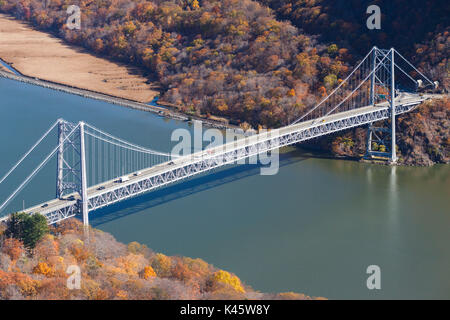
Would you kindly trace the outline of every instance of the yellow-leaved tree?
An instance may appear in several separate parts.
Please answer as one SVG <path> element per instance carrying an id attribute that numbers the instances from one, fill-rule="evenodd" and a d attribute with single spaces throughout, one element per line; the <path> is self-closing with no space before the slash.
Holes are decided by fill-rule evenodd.
<path id="1" fill-rule="evenodd" d="M 217 287 L 217 285 L 223 284 L 227 285 L 231 287 L 238 292 L 243 293 L 245 292 L 240 280 L 237 276 L 233 275 L 228 272 L 223 270 L 220 270 L 215 272 L 212 276 L 213 287 Z"/>
<path id="2" fill-rule="evenodd" d="M 168 277 L 171 275 L 171 271 L 172 263 L 171 259 L 165 255 L 160 253 L 157 253 L 153 259 L 151 265 L 154 270 L 159 277 Z"/>
<path id="3" fill-rule="evenodd" d="M 198 9 L 200 8 L 199 1 L 197 0 L 192 0 L 192 4 L 191 5 L 192 9 Z"/>
<path id="4" fill-rule="evenodd" d="M 154 270 L 151 266 L 146 266 L 142 271 L 140 274 L 141 277 L 147 280 L 150 279 L 155 278 L 156 276 L 156 274 Z"/>
<path id="5" fill-rule="evenodd" d="M 46 276 L 51 276 L 53 272 L 52 268 L 47 265 L 47 263 L 43 262 L 39 262 L 33 270 L 33 273 L 38 274 L 40 274 Z"/>

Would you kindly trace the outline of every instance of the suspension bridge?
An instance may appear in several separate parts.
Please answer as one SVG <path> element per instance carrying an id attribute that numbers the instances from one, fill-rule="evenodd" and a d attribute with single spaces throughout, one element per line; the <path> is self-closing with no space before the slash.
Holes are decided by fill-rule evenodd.
<path id="1" fill-rule="evenodd" d="M 45 158 L 7 198 L 0 205 L 0 212 L 6 208 L 10 203 L 51 159 L 57 158 L 56 198 L 21 211 L 30 214 L 39 213 L 45 216 L 50 225 L 80 214 L 85 225 L 89 225 L 89 213 L 101 208 L 191 177 L 253 156 L 336 132 L 364 125 L 368 125 L 369 135 L 367 156 L 386 156 L 392 164 L 396 162 L 395 122 L 396 116 L 410 111 L 427 99 L 434 96 L 418 93 L 423 88 L 436 88 L 438 84 L 430 80 L 394 49 L 385 50 L 374 47 L 344 80 L 315 106 L 307 111 L 291 124 L 281 128 L 243 137 L 237 140 L 182 156 L 165 153 L 140 146 L 114 136 L 85 122 L 73 123 L 60 119 L 56 121 L 0 180 L 1 185 L 49 135 L 52 131 L 57 130 L 58 143 Z M 371 150 L 373 138 L 381 139 L 379 135 L 380 130 L 390 134 L 389 144 L 383 152 Z M 382 120 L 389 120 L 387 129 L 376 128 L 373 124 Z M 6 215 L 0 221 L 6 221 Z"/>

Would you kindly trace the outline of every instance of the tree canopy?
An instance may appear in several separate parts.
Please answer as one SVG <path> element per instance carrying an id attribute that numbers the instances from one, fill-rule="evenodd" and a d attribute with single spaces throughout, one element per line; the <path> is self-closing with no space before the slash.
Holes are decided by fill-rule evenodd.
<path id="1" fill-rule="evenodd" d="M 0 11 L 9 13 L 57 36 L 72 44 L 79 45 L 97 54 L 137 66 L 146 72 L 150 80 L 159 82 L 162 88 L 161 99 L 187 114 L 205 117 L 224 116 L 236 124 L 249 124 L 255 128 L 259 126 L 276 127 L 290 123 L 316 104 L 347 76 L 352 66 L 375 45 L 386 48 L 395 47 L 434 80 L 439 80 L 442 88 L 449 89 L 448 67 L 449 29 L 447 13 L 449 1 L 387 0 L 372 1 L 382 8 L 382 29 L 370 31 L 365 27 L 367 3 L 359 0 L 344 1 L 326 0 L 305 1 L 299 0 L 107 0 L 84 1 L 76 0 L 69 3 L 79 5 L 81 10 L 81 30 L 71 30 L 66 26 L 68 1 L 0 0 Z"/>
<path id="2" fill-rule="evenodd" d="M 13 213 L 7 221 L 7 227 L 5 231 L 5 236 L 17 239 L 23 242 L 24 245 L 28 248 L 34 248 L 36 244 L 43 236 L 49 232 L 49 228 L 45 217 L 39 214 L 30 215 L 26 213 Z"/>

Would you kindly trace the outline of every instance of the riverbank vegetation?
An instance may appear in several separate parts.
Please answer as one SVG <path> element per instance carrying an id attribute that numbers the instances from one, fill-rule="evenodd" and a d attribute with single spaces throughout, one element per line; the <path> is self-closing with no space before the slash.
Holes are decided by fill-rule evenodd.
<path id="1" fill-rule="evenodd" d="M 259 0 L 259 2 L 270 7 L 275 11 L 278 18 L 287 20 L 311 35 L 318 35 L 320 42 L 335 42 L 338 46 L 347 48 L 351 54 L 358 56 L 364 55 L 375 45 L 381 48 L 389 48 L 394 47 L 415 65 L 421 67 L 434 80 L 438 80 L 443 88 L 448 91 L 450 84 L 448 65 L 450 38 L 450 27 L 447 14 L 450 10 L 450 3 L 445 0 L 374 0 L 369 2 L 357 0 L 338 1 L 332 0 L 317 0 L 313 1 L 295 0 Z M 366 26 L 366 10 L 369 5 L 378 5 L 382 13 L 380 30 L 368 30 Z"/>
<path id="2" fill-rule="evenodd" d="M 271 10 L 255 1 L 247 0 L 160 1 L 126 0 L 102 1 L 73 1 L 81 7 L 82 30 L 69 30 L 65 25 L 67 18 L 66 10 L 67 4 L 61 1 L 50 1 L 48 6 L 44 8 L 44 1 L 0 0 L 0 10 L 32 23 L 39 28 L 49 31 L 71 43 L 82 46 L 95 53 L 136 65 L 147 71 L 149 77 L 157 79 L 163 86 L 162 100 L 177 105 L 183 112 L 198 115 L 212 115 L 225 116 L 237 123 L 247 122 L 255 128 L 259 125 L 274 127 L 288 123 L 314 104 L 342 78 L 349 70 L 346 62 L 349 58 L 348 50 L 318 43 L 315 39 L 301 32 L 290 23 L 277 21 Z"/>
<path id="3" fill-rule="evenodd" d="M 51 32 L 70 43 L 82 46 L 97 54 L 120 60 L 139 67 L 147 72 L 148 77 L 160 81 L 163 90 L 161 100 L 177 106 L 183 112 L 199 116 L 224 116 L 236 123 L 247 123 L 256 128 L 260 126 L 275 127 L 287 124 L 315 104 L 344 78 L 350 67 L 375 44 L 381 47 L 394 46 L 420 66 L 429 71 L 433 79 L 440 80 L 443 88 L 448 88 L 448 53 L 449 29 L 446 12 L 447 1 L 397 1 L 379 0 L 373 2 L 382 8 L 384 28 L 369 33 L 365 26 L 366 4 L 360 1 L 340 2 L 325 0 L 315 1 L 273 0 L 169 0 L 127 0 L 71 1 L 81 7 L 81 30 L 69 30 L 66 25 L 68 3 L 63 1 L 0 0 L 0 11 L 9 13 L 38 27 Z"/>
<path id="4" fill-rule="evenodd" d="M 176 256 L 167 256 L 161 253 L 156 253 L 146 246 L 135 242 L 126 245 L 118 242 L 110 234 L 91 228 L 87 234 L 80 221 L 75 219 L 66 220 L 54 227 L 43 228 L 42 222 L 45 218 L 39 215 L 25 217 L 24 214 L 16 214 L 5 224 L 0 225 L 0 299 L 119 299 L 295 299 L 312 299 L 302 294 L 293 293 L 267 294 L 258 292 L 246 285 L 235 275 L 227 271 L 218 269 L 202 260 Z M 81 287 L 70 290 L 66 284 L 70 274 L 65 273 L 70 266 L 77 266 L 81 269 Z M 28 225 L 22 230 L 23 223 Z M 24 229 L 30 234 L 23 234 Z M 70 273 L 75 271 L 72 267 Z"/>

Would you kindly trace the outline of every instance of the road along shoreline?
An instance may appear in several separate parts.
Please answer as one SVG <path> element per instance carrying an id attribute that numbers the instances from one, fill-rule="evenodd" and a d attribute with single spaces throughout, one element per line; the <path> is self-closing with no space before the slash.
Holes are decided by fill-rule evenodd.
<path id="1" fill-rule="evenodd" d="M 99 92 L 92 91 L 54 82 L 17 74 L 0 70 L 0 77 L 46 88 L 80 96 L 85 98 L 89 98 L 102 101 L 113 104 L 138 110 L 151 112 L 170 119 L 182 121 L 196 120 L 201 122 L 206 126 L 221 129 L 228 129 L 237 130 L 238 128 L 225 124 L 194 117 L 190 117 L 178 112 L 173 111 L 166 108 L 134 101 Z"/>

